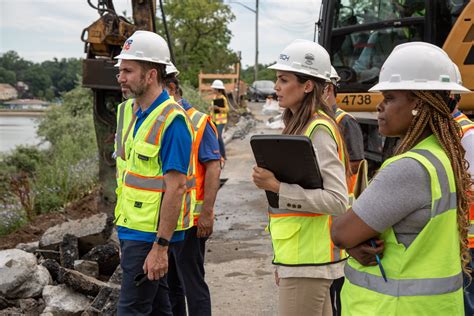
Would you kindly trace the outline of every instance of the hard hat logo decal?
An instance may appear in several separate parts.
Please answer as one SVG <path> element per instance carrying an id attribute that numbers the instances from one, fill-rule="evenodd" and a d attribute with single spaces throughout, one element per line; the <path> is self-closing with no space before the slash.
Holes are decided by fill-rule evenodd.
<path id="1" fill-rule="evenodd" d="M 133 43 L 133 39 L 129 39 L 124 43 L 123 50 L 125 51 L 129 50 L 132 43 Z"/>
<path id="2" fill-rule="evenodd" d="M 312 65 L 315 59 L 314 55 L 310 53 L 306 53 L 308 54 L 305 54 L 304 59 L 305 57 L 305 64 L 310 65 Z"/>
<path id="3" fill-rule="evenodd" d="M 284 61 L 289 61 L 290 57 L 289 55 L 284 54 L 280 54 L 279 58 Z"/>

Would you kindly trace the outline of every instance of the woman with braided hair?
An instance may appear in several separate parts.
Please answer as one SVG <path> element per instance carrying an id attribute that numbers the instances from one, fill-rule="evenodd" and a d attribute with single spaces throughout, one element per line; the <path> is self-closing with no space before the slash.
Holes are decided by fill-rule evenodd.
<path id="1" fill-rule="evenodd" d="M 462 93 L 470 91 L 457 83 L 453 63 L 445 52 L 438 47 L 427 43 L 413 42 L 400 45 L 395 48 L 382 67 L 379 83 L 369 91 L 381 91 L 385 99 L 377 107 L 378 113 L 379 133 L 389 137 L 400 137 L 401 141 L 393 157 L 385 161 L 378 173 L 346 214 L 335 219 L 332 228 L 332 238 L 335 245 L 345 249 L 351 256 L 345 267 L 346 280 L 341 295 L 342 315 L 464 315 L 462 277 L 467 271 L 470 258 L 467 241 L 469 196 L 471 188 L 471 182 L 461 143 L 461 128 L 453 119 L 448 105 L 450 93 Z"/>

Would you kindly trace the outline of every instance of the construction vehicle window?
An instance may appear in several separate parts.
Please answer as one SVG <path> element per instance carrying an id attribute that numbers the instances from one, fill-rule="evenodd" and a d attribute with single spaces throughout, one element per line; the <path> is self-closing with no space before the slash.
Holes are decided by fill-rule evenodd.
<path id="1" fill-rule="evenodd" d="M 334 28 L 348 27 L 349 26 L 373 23 L 381 21 L 396 19 L 401 19 L 411 17 L 419 17 L 425 15 L 425 0 L 338 0 L 335 5 L 335 11 L 333 25 Z"/>
<path id="2" fill-rule="evenodd" d="M 333 64 L 341 77 L 342 89 L 345 83 L 375 84 L 378 80 L 378 75 L 382 65 L 395 46 L 410 41 L 419 41 L 423 40 L 423 24 L 419 23 L 403 27 L 393 27 L 354 32 L 341 35 L 333 35 L 331 43 L 331 51 Z"/>

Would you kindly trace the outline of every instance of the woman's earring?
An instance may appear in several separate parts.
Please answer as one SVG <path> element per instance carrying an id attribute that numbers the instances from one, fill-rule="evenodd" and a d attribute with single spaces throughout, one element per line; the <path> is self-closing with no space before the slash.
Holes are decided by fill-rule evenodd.
<path id="1" fill-rule="evenodd" d="M 411 111 L 411 112 L 413 116 L 417 116 L 418 114 L 418 110 L 414 109 Z"/>

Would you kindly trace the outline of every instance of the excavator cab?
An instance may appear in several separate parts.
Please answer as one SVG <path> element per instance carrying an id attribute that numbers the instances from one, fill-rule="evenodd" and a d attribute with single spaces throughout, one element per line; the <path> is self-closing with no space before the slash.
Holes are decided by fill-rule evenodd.
<path id="1" fill-rule="evenodd" d="M 318 24 L 319 28 L 318 41 L 330 54 L 332 63 L 341 78 L 338 92 L 337 103 L 343 109 L 352 113 L 358 120 L 363 132 L 366 158 L 369 162 L 369 170 L 374 170 L 387 158 L 391 155 L 397 140 L 380 136 L 375 113 L 376 107 L 382 100 L 381 94 L 367 92 L 377 82 L 381 67 L 395 46 L 406 42 L 417 41 L 429 42 L 443 48 L 459 67 L 463 78 L 463 85 L 474 91 L 474 0 L 323 0 Z M 474 111 L 474 92 L 463 96 L 459 107 L 465 111 Z"/>

